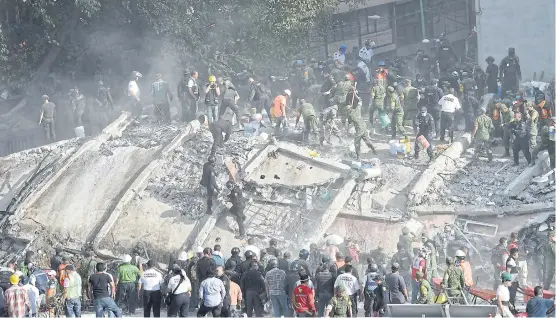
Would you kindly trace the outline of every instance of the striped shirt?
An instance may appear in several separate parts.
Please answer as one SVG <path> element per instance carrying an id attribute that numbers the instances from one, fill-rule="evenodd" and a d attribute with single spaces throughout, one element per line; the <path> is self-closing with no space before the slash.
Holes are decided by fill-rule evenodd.
<path id="1" fill-rule="evenodd" d="M 29 307 L 30 303 L 27 290 L 24 288 L 13 284 L 10 288 L 5 291 L 5 309 L 8 313 L 8 317 L 25 317 L 26 305 Z"/>

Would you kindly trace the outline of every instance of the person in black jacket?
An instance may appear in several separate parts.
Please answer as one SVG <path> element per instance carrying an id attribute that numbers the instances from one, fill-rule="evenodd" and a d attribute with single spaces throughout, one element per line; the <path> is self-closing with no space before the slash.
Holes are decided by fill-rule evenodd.
<path id="1" fill-rule="evenodd" d="M 259 268 L 258 262 L 255 261 L 250 263 L 249 270 L 242 275 L 240 287 L 244 296 L 246 308 L 246 313 L 248 317 L 253 317 L 253 309 L 255 312 L 255 317 L 263 317 L 263 301 L 261 296 L 265 291 L 266 288 L 264 278 Z"/>
<path id="2" fill-rule="evenodd" d="M 475 91 L 468 91 L 464 92 L 462 102 L 462 111 L 464 112 L 465 122 L 465 132 L 472 132 L 473 130 L 477 111 L 479 107 L 479 100 L 475 96 Z"/>
<path id="3" fill-rule="evenodd" d="M 299 281 L 300 277 L 299 273 L 301 266 L 296 262 L 292 262 L 288 271 L 286 272 L 285 287 L 288 303 L 288 312 L 286 317 L 293 317 L 293 309 L 291 305 L 291 301 L 294 289 L 296 286 L 297 281 Z"/>
<path id="4" fill-rule="evenodd" d="M 323 263 L 318 272 L 315 276 L 314 287 L 315 285 L 315 298 L 317 301 L 317 309 L 319 317 L 324 317 L 324 312 L 327 305 L 334 295 L 334 286 L 336 277 L 332 273 L 330 270 L 329 257 L 326 255 L 328 259 L 328 263 Z"/>
<path id="5" fill-rule="evenodd" d="M 526 159 L 529 164 L 533 161 L 529 149 L 529 143 L 530 135 L 527 128 L 526 122 L 523 121 L 521 113 L 515 113 L 514 118 L 516 119 L 509 124 L 510 130 L 514 136 L 513 147 L 513 152 L 514 166 L 519 166 L 519 152 L 522 151 Z"/>
<path id="6" fill-rule="evenodd" d="M 242 259 L 240 255 L 240 249 L 237 247 L 233 247 L 231 250 L 231 257 L 226 261 L 225 268 L 227 270 L 232 270 L 237 271 L 237 265 L 241 263 Z"/>
<path id="7" fill-rule="evenodd" d="M 414 144 L 415 152 L 415 159 L 418 159 L 421 146 L 420 147 L 418 137 L 423 136 L 429 144 L 426 150 L 431 162 L 434 158 L 434 154 L 432 144 L 432 135 L 435 131 L 435 121 L 431 114 L 427 113 L 427 107 L 423 107 L 420 113 L 415 117 L 414 122 L 414 131 L 416 131 L 415 146 Z"/>
<path id="8" fill-rule="evenodd" d="M 379 318 L 385 315 L 387 303 L 388 303 L 387 292 L 386 288 L 383 284 L 383 276 L 379 273 L 375 278 L 375 282 L 377 283 L 377 287 L 374 291 L 375 296 L 372 310 L 374 313 L 378 313 Z"/>
<path id="9" fill-rule="evenodd" d="M 244 200 L 241 188 L 232 181 L 228 181 L 225 186 L 230 190 L 230 194 L 228 196 L 229 201 L 233 204 L 229 211 L 235 218 L 238 225 L 239 234 L 239 238 L 245 238 L 246 234 L 245 229 L 244 222 L 246 218 L 244 214 L 245 204 L 245 200 Z"/>
<path id="10" fill-rule="evenodd" d="M 203 251 L 203 256 L 197 263 L 197 277 L 200 283 L 205 280 L 208 276 L 209 273 L 214 273 L 216 268 L 216 264 L 212 258 L 212 249 L 207 247 Z"/>
<path id="11" fill-rule="evenodd" d="M 498 66 L 494 63 L 495 59 L 491 56 L 490 56 L 486 58 L 487 65 L 486 72 L 486 77 L 487 93 L 491 93 L 496 94 L 498 93 L 498 74 L 499 70 Z"/>
<path id="12" fill-rule="evenodd" d="M 212 203 L 214 195 L 219 193 L 220 189 L 216 181 L 216 174 L 214 166 L 215 160 L 215 156 L 211 155 L 203 166 L 202 178 L 200 184 L 206 188 L 207 202 L 207 214 L 212 214 Z"/>
<path id="13" fill-rule="evenodd" d="M 224 143 L 228 141 L 232 132 L 232 123 L 228 120 L 222 118 L 217 121 L 215 121 L 209 124 L 209 129 L 213 137 L 213 141 L 212 152 L 214 153 L 216 150 L 216 148 L 223 147 Z M 207 119 L 205 115 L 199 115 L 198 119 L 201 125 L 203 125 Z M 222 136 L 224 133 L 224 137 Z"/>
<path id="14" fill-rule="evenodd" d="M 226 295 L 223 301 L 222 306 L 221 313 L 220 317 L 230 317 L 230 309 L 231 311 L 230 304 L 231 299 L 230 292 L 230 277 L 224 272 L 224 268 L 222 266 L 218 266 L 216 269 L 216 277 L 220 279 L 223 283 L 226 291 Z"/>

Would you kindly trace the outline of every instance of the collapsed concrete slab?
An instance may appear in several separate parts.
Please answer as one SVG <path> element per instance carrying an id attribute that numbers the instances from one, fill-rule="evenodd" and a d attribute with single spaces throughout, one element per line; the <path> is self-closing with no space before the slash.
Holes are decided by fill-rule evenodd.
<path id="1" fill-rule="evenodd" d="M 442 205 L 427 205 L 411 207 L 408 210 L 419 215 L 439 215 L 452 214 L 471 217 L 478 216 L 516 215 L 523 215 L 554 211 L 556 210 L 555 203 L 553 202 L 539 202 L 541 203 L 520 204 L 505 206 L 475 206 L 471 207 L 467 205 L 454 205 L 450 206 Z"/>
<path id="2" fill-rule="evenodd" d="M 539 155 L 538 159 L 533 167 L 527 167 L 517 178 L 513 179 L 511 183 L 504 189 L 503 194 L 507 196 L 513 197 L 518 195 L 525 189 L 529 186 L 535 177 L 542 175 L 546 168 L 550 166 L 549 161 L 549 156 L 546 152 Z"/>

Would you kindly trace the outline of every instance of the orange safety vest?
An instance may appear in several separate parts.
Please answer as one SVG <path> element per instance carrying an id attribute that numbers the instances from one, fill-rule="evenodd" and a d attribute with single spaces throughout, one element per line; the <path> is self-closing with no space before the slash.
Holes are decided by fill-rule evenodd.
<path id="1" fill-rule="evenodd" d="M 539 116 L 541 120 L 548 120 L 549 117 L 552 117 L 551 111 L 549 108 L 545 108 L 546 104 L 546 101 L 543 100 L 542 102 L 537 105 L 538 106 L 540 111 L 539 110 L 540 116 Z"/>
<path id="2" fill-rule="evenodd" d="M 274 117 L 282 117 L 284 114 L 282 107 L 285 109 L 286 103 L 286 97 L 283 95 L 277 95 L 273 101 L 272 111 L 271 111 Z"/>
<path id="3" fill-rule="evenodd" d="M 62 286 L 64 285 L 64 281 L 67 276 L 66 272 L 65 271 L 65 267 L 70 264 L 60 264 L 58 270 L 59 281 Z"/>

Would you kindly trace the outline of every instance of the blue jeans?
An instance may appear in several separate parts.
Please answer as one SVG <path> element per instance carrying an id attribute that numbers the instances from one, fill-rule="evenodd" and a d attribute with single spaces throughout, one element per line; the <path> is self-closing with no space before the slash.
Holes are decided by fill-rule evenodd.
<path id="1" fill-rule="evenodd" d="M 79 298 L 75 298 L 71 299 L 67 299 L 66 302 L 66 316 L 69 317 L 81 317 L 81 302 Z"/>
<path id="2" fill-rule="evenodd" d="M 418 282 L 414 279 L 412 279 L 411 282 L 412 292 L 411 299 L 412 299 L 411 303 L 414 304 L 417 302 L 419 291 L 420 283 Z"/>
<path id="3" fill-rule="evenodd" d="M 274 317 L 286 316 L 287 314 L 287 296 L 284 294 L 280 295 L 270 295 L 270 299 L 272 304 L 273 313 Z"/>
<path id="4" fill-rule="evenodd" d="M 109 316 L 122 317 L 122 313 L 121 309 L 117 306 L 114 300 L 110 297 L 103 297 L 105 298 L 95 299 L 93 301 L 94 307 L 96 315 L 96 317 L 104 317 L 104 312 L 108 311 Z"/>

